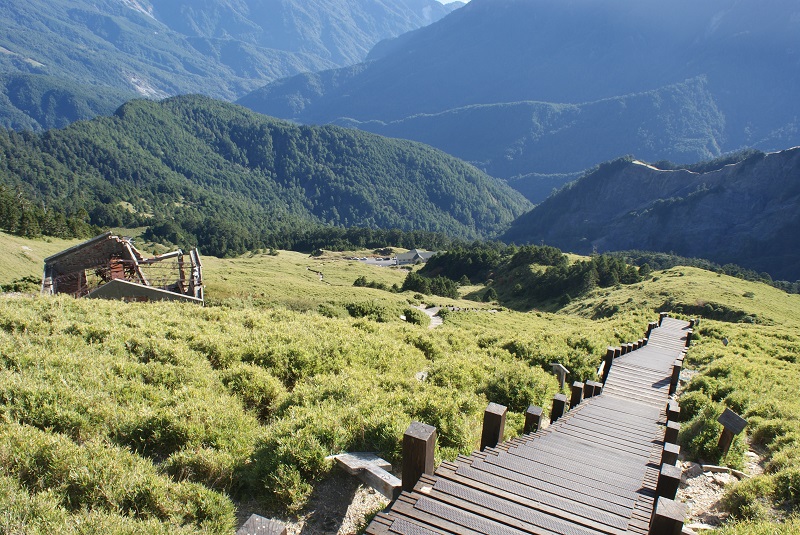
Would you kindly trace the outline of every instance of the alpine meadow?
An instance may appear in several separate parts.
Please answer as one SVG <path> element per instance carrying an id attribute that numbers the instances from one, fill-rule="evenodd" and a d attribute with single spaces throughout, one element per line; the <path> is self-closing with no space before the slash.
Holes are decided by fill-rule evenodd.
<path id="1" fill-rule="evenodd" d="M 517 535 L 662 534 L 787 535 L 800 533 L 800 179 L 798 120 L 800 8 L 788 0 L 637 1 L 437 0 L 102 0 L 34 1 L 6 5 L 0 37 L 0 534 Z"/>

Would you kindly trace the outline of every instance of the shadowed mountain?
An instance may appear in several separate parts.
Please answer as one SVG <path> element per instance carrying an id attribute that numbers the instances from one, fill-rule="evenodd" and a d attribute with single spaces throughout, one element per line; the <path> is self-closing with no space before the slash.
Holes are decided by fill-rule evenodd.
<path id="1" fill-rule="evenodd" d="M 775 153 L 744 153 L 745 159 L 723 160 L 679 168 L 662 168 L 630 159 L 622 159 L 607 163 L 560 191 L 514 222 L 504 238 L 511 241 L 537 244 L 542 242 L 567 250 L 585 254 L 632 249 L 669 252 L 684 256 L 705 258 L 721 264 L 734 263 L 785 280 L 800 279 L 800 182 L 800 147 Z"/>
<path id="2" fill-rule="evenodd" d="M 299 76 L 274 82 L 242 98 L 239 102 L 257 111 L 308 123 L 337 123 L 432 143 L 504 178 L 532 173 L 568 173 L 631 152 L 650 160 L 670 158 L 684 163 L 712 157 L 746 146 L 773 149 L 800 144 L 800 102 L 794 97 L 800 89 L 800 15 L 795 2 L 784 0 L 767 3 L 729 0 L 689 1 L 572 0 L 556 2 L 541 0 L 474 0 L 438 22 L 375 47 L 370 62 L 356 67 Z"/>
<path id="3" fill-rule="evenodd" d="M 445 6 L 434 0 L 326 0 L 167 0 L 159 2 L 148 0 L 31 0 L 7 3 L 0 14 L 0 74 L 13 75 L 41 75 L 61 80 L 74 101 L 86 102 L 104 98 L 111 89 L 129 95 L 160 98 L 181 93 L 200 93 L 222 99 L 234 99 L 272 80 L 302 72 L 339 67 L 362 61 L 373 44 L 438 20 L 459 6 Z M 1 101 L 3 116 L 28 115 L 28 108 L 15 106 Z M 33 113 L 28 122 L 42 129 L 69 120 L 69 114 L 52 121 L 39 122 Z"/>

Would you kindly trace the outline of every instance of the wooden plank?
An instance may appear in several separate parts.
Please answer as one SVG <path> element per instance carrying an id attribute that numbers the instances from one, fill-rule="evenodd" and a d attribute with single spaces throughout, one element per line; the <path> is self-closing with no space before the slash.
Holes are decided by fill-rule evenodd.
<path id="1" fill-rule="evenodd" d="M 494 446 L 487 442 L 483 450 L 440 465 L 435 476 L 423 475 L 411 493 L 403 493 L 387 515 L 377 518 L 370 534 L 401 533 L 409 535 L 478 533 L 487 534 L 587 535 L 591 533 L 648 533 L 663 455 L 674 456 L 675 448 L 663 445 L 671 374 L 677 357 L 681 357 L 686 338 L 686 322 L 664 317 L 659 328 L 650 327 L 647 343 L 636 341 L 636 349 L 614 359 L 602 394 L 584 397 L 586 384 L 573 388 L 572 410 L 564 414 L 557 410 L 551 412 L 561 416 L 551 426 Z"/>
<path id="2" fill-rule="evenodd" d="M 454 482 L 471 487 L 489 493 L 507 500 L 516 502 L 545 513 L 560 518 L 582 525 L 599 528 L 606 525 L 609 530 L 612 524 L 619 526 L 623 526 L 625 517 L 632 508 L 620 508 L 612 504 L 608 506 L 604 505 L 602 501 L 592 502 L 596 505 L 601 505 L 602 509 L 594 508 L 591 503 L 570 500 L 545 492 L 540 492 L 533 488 L 512 480 L 508 480 L 498 476 L 489 476 L 486 481 L 469 477 L 472 473 L 469 469 L 460 466 L 457 471 L 452 472 L 450 466 L 443 470 L 442 477 Z M 613 514 L 615 509 L 619 514 Z M 613 529 L 624 529 L 623 527 Z"/>

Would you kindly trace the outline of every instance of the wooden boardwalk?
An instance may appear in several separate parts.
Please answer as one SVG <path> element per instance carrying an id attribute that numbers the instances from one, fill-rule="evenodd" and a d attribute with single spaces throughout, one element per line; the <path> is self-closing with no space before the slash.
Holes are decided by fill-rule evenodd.
<path id="1" fill-rule="evenodd" d="M 533 433 L 440 465 L 433 475 L 422 475 L 412 492 L 403 492 L 387 511 L 375 517 L 365 533 L 416 535 L 434 534 L 497 535 L 516 534 L 569 535 L 649 533 L 661 468 L 667 418 L 667 407 L 676 359 L 680 358 L 690 336 L 688 323 L 664 317 L 662 326 L 653 329 L 646 345 L 614 359 L 601 394 L 582 401 L 550 426 Z"/>

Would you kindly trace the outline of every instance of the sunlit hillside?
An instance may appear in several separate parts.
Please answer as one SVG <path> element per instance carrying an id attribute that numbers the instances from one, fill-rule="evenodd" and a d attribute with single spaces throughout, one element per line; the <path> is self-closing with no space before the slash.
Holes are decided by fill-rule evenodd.
<path id="1" fill-rule="evenodd" d="M 697 269 L 680 267 L 654 274 L 642 283 L 595 290 L 555 313 L 512 311 L 495 303 L 479 303 L 352 286 L 357 278 L 401 286 L 406 272 L 328 256 L 317 259 L 295 252 L 255 252 L 235 259 L 204 258 L 207 305 L 202 308 L 187 304 L 114 302 L 8 294 L 0 297 L 0 510 L 0 531 L 10 533 L 233 533 L 238 504 L 255 500 L 262 514 L 286 519 L 303 511 L 310 494 L 334 469 L 325 456 L 346 451 L 377 451 L 398 468 L 401 434 L 413 419 L 435 425 L 439 432 L 437 459 L 449 459 L 478 447 L 481 414 L 489 400 L 509 406 L 508 436 L 521 432 L 524 411 L 530 403 L 548 408 L 558 385 L 548 363 L 559 361 L 573 372 L 567 380 L 592 379 L 607 346 L 640 338 L 659 310 L 702 319 L 686 366 L 700 371 L 684 391 L 682 447 L 685 455 L 740 467 L 748 440 L 768 448 L 767 473 L 734 486 L 726 502 L 735 515 L 769 522 L 794 509 L 800 462 L 800 408 L 792 391 L 800 379 L 799 296 Z M 73 242 L 22 240 L 1 234 L 0 285 L 41 273 L 41 259 Z M 725 459 L 715 449 L 719 431 L 715 419 L 725 405 L 749 419 L 746 441 L 739 438 Z M 433 329 L 404 322 L 399 315 L 422 302 L 477 310 L 445 313 L 443 326 Z M 745 524 L 753 533 L 770 525 Z"/>

